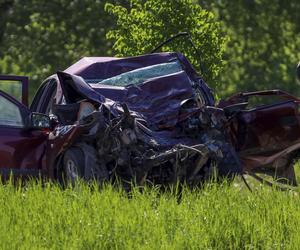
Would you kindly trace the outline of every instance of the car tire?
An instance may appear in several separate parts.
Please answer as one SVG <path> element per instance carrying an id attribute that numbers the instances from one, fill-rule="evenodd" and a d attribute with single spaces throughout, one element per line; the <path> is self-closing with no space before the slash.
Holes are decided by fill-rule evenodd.
<path id="1" fill-rule="evenodd" d="M 72 147 L 66 151 L 63 158 L 63 167 L 64 179 L 67 184 L 71 184 L 74 185 L 76 181 L 84 177 L 85 163 L 85 159 L 83 151 L 78 147 Z"/>

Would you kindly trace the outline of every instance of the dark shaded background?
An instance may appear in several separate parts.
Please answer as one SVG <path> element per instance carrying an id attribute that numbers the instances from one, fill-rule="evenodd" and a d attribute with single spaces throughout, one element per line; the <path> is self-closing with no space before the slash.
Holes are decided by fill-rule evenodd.
<path id="1" fill-rule="evenodd" d="M 64 69 L 84 56 L 101 56 L 114 55 L 111 41 L 106 40 L 106 33 L 115 27 L 115 19 L 104 10 L 105 1 L 87 0 L 83 1 L 77 0 L 55 0 L 49 1 L 31 0 L 0 0 L 0 74 L 16 74 L 29 75 L 31 80 L 31 94 L 36 89 L 43 79 L 59 70 Z M 295 70 L 297 63 L 300 59 L 300 1 L 294 0 L 287 1 L 273 0 L 215 0 L 209 1 L 199 0 L 198 3 L 203 7 L 215 13 L 217 18 L 222 24 L 222 30 L 229 38 L 224 56 L 226 64 L 223 68 L 218 81 L 219 90 L 218 95 L 222 97 L 237 91 L 276 88 L 284 89 L 300 96 L 300 87 L 297 83 Z M 108 0 L 112 3 L 117 3 L 123 6 L 129 7 L 129 1 Z"/>

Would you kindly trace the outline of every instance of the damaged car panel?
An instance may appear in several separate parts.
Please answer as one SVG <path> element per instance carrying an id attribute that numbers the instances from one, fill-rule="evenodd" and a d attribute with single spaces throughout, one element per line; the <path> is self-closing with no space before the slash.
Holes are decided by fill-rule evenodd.
<path id="1" fill-rule="evenodd" d="M 266 173 L 276 178 L 283 178 L 290 184 L 296 185 L 293 163 L 297 158 L 300 145 L 298 105 L 300 99 L 281 91 L 268 91 L 241 93 L 221 102 L 216 106 L 212 92 L 185 57 L 181 53 L 171 53 L 159 53 L 127 58 L 112 58 L 106 57 L 84 58 L 62 72 L 58 72 L 44 81 L 34 98 L 30 112 L 39 112 L 50 116 L 50 132 L 46 141 L 42 167 L 50 177 L 55 179 L 66 178 L 72 182 L 81 177 L 89 180 L 95 178 L 98 182 L 120 180 L 126 186 L 133 181 L 140 185 L 148 182 L 156 184 L 170 184 L 179 181 L 195 187 L 215 175 L 231 177 L 246 172 L 250 174 L 259 173 Z M 275 95 L 284 98 L 279 103 L 250 107 L 248 101 L 253 96 L 269 96 Z"/>
<path id="2" fill-rule="evenodd" d="M 27 107 L 11 96 L 0 90 L 0 160 L 0 172 L 3 177 L 8 177 L 11 173 L 18 176 L 21 175 L 33 175 L 38 176 L 45 168 L 45 152 L 49 133 L 48 129 L 50 125 L 48 116 L 41 114 L 31 112 Z"/>
<path id="3" fill-rule="evenodd" d="M 250 173 L 265 173 L 270 175 L 277 179 L 281 179 L 295 185 L 296 183 L 294 168 L 294 162 L 298 159 L 300 142 L 300 119 L 298 110 L 300 99 L 290 94 L 280 90 L 263 91 L 240 93 L 233 96 L 219 103 L 219 107 L 223 108 L 232 117 L 228 125 L 232 143 L 235 147 L 243 166 L 244 171 Z M 249 99 L 254 97 L 261 97 L 262 101 L 267 97 L 279 97 L 279 101 L 272 103 L 268 103 L 258 106 L 252 108 L 248 108 Z"/>
<path id="4" fill-rule="evenodd" d="M 84 169 L 85 177 L 93 175 L 96 179 L 110 179 L 119 177 L 128 182 L 134 180 L 141 184 L 148 181 L 161 184 L 172 183 L 178 180 L 199 185 L 203 180 L 211 177 L 217 166 L 223 166 L 219 171 L 220 175 L 233 175 L 241 172 L 241 166 L 233 149 L 222 131 L 224 118 L 222 111 L 213 107 L 206 106 L 214 101 L 210 90 L 193 69 L 185 60 L 179 65 L 179 59 L 182 55 L 171 53 L 156 54 L 158 58 L 172 55 L 172 57 L 167 57 L 167 61 L 175 62 L 175 64 L 160 60 L 158 64 L 151 65 L 146 59 L 150 56 L 114 60 L 110 62 L 110 70 L 116 65 L 117 72 L 124 72 L 119 75 L 112 76 L 97 83 L 90 77 L 86 80 L 77 76 L 63 72 L 57 73 L 62 91 L 62 103 L 57 103 L 54 108 L 57 117 L 68 116 L 67 114 L 76 114 L 66 122 L 64 118 L 59 121 L 67 126 L 78 123 L 71 129 L 75 135 L 80 130 L 82 134 L 78 137 L 66 151 L 67 159 L 62 156 L 61 160 L 65 163 L 65 172 L 71 172 L 67 165 L 76 165 L 88 161 L 86 155 L 86 148 L 93 148 L 95 157 L 90 157 L 89 166 L 93 166 L 88 174 Z M 87 101 L 94 106 L 94 112 L 78 121 L 79 105 Z M 130 60 L 135 60 L 145 58 L 140 65 L 130 64 Z M 81 150 L 80 157 L 85 160 L 76 159 L 73 153 Z M 90 67 L 80 65 L 85 69 L 79 72 L 84 76 L 86 70 L 91 71 Z M 128 72 L 124 73 L 125 65 L 135 65 Z M 134 84 L 127 84 L 128 78 L 136 77 Z M 101 176 L 94 176 L 97 171 L 101 172 Z M 65 136 L 56 132 L 57 138 Z M 167 67 L 166 71 L 162 72 L 163 66 Z M 155 68 L 150 74 L 147 70 Z M 95 79 L 101 78 L 93 73 Z M 55 141 L 51 145 L 58 145 Z M 107 58 L 103 64 L 108 63 Z M 150 55 L 151 59 L 156 55 Z M 69 141 L 67 138 L 61 141 Z M 189 69 L 184 72 L 183 68 Z"/>
<path id="5" fill-rule="evenodd" d="M 49 174 L 55 178 L 59 176 L 59 172 L 69 173 L 69 177 L 77 176 L 73 170 L 76 165 L 79 173 L 87 179 L 93 176 L 98 179 L 113 179 L 119 177 L 126 181 L 136 180 L 140 185 L 146 181 L 163 184 L 173 182 L 177 180 L 199 183 L 205 179 L 211 177 L 213 170 L 221 161 L 226 162 L 227 169 L 223 174 L 233 174 L 241 171 L 237 156 L 233 157 L 234 152 L 222 133 L 212 112 L 206 106 L 214 102 L 211 91 L 193 69 L 186 59 L 182 55 L 175 53 L 162 53 L 122 59 L 97 59 L 87 60 L 70 68 L 78 75 L 63 72 L 59 72 L 45 81 L 43 94 L 38 93 L 32 106 L 36 111 L 45 112 L 37 107 L 44 107 L 45 97 L 49 96 L 51 105 L 47 109 L 50 115 L 57 117 L 58 125 L 50 135 L 47 151 L 47 163 Z M 45 94 L 51 89 L 51 85 L 55 85 L 55 94 L 49 95 Z M 135 78 L 134 84 L 127 84 L 126 80 Z M 113 85 L 111 81 L 125 83 Z M 229 169 L 232 162 L 236 166 Z"/>
<path id="6" fill-rule="evenodd" d="M 102 58 L 100 57 L 84 58 L 79 61 L 64 71 L 64 72 L 69 74 L 81 76 L 87 83 L 101 83 L 101 81 L 106 80 L 110 78 L 115 77 L 124 73 L 147 67 L 173 62 L 177 62 L 180 63 L 180 66 L 189 77 L 193 83 L 195 91 L 199 88 L 205 97 L 206 105 L 214 106 L 214 98 L 211 90 L 197 73 L 193 67 L 185 57 L 179 53 L 171 52 L 169 53 L 159 53 L 133 57 L 123 58 L 108 58 L 106 57 Z M 113 100 L 115 98 L 110 98 Z"/>

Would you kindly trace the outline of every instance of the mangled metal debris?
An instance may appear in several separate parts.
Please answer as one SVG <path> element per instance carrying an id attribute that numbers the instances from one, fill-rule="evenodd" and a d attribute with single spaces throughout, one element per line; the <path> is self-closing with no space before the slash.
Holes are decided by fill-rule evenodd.
<path id="1" fill-rule="evenodd" d="M 24 116 L 23 143 L 30 137 L 32 145 L 31 151 L 18 160 L 18 167 L 9 160 L 2 161 L 6 168 L 19 169 L 23 172 L 38 171 L 55 179 L 66 178 L 73 182 L 78 176 L 88 180 L 96 178 L 99 182 L 121 180 L 124 184 L 132 182 L 142 185 L 148 182 L 155 184 L 171 184 L 178 181 L 193 186 L 198 186 L 217 172 L 218 176 L 231 178 L 237 174 L 247 173 L 251 174 L 264 173 L 289 184 L 297 185 L 294 170 L 294 160 L 299 156 L 300 142 L 300 123 L 298 111 L 299 99 L 287 93 L 277 90 L 244 93 L 240 93 L 216 105 L 212 92 L 185 57 L 179 53 L 158 53 L 126 58 L 84 58 L 63 72 L 59 72 L 45 80 L 35 97 L 30 110 L 1 91 L 0 96 L 17 106 Z M 249 108 L 249 99 L 254 96 L 275 96 L 282 99 L 278 102 Z M 3 151 L 1 159 L 12 159 L 11 151 Z M 20 148 L 18 140 L 14 139 L 14 148 Z M 2 139 L 0 149 L 9 142 Z M 23 81 L 25 87 L 27 79 L 18 77 Z M 27 99 L 23 96 L 24 104 Z"/>

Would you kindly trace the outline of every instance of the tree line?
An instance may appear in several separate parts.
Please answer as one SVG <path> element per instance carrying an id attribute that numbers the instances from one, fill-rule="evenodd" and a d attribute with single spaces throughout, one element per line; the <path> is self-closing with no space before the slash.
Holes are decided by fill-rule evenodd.
<path id="1" fill-rule="evenodd" d="M 148 53 L 157 45 L 171 36 L 181 32 L 188 32 L 195 46 L 192 46 L 189 39 L 179 39 L 163 47 L 164 51 L 173 50 L 180 51 L 186 55 L 200 72 L 207 83 L 215 89 L 218 96 L 223 97 L 238 91 L 278 88 L 300 95 L 300 87 L 297 83 L 295 70 L 297 63 L 300 59 L 300 2 L 296 0 L 285 1 L 275 0 L 176 0 L 172 1 L 164 0 L 106 0 L 54 0 L 50 1 L 30 0 L 0 0 L 0 73 L 5 74 L 16 74 L 29 75 L 31 80 L 31 93 L 34 92 L 43 79 L 59 70 L 63 70 L 84 56 L 128 56 Z"/>

